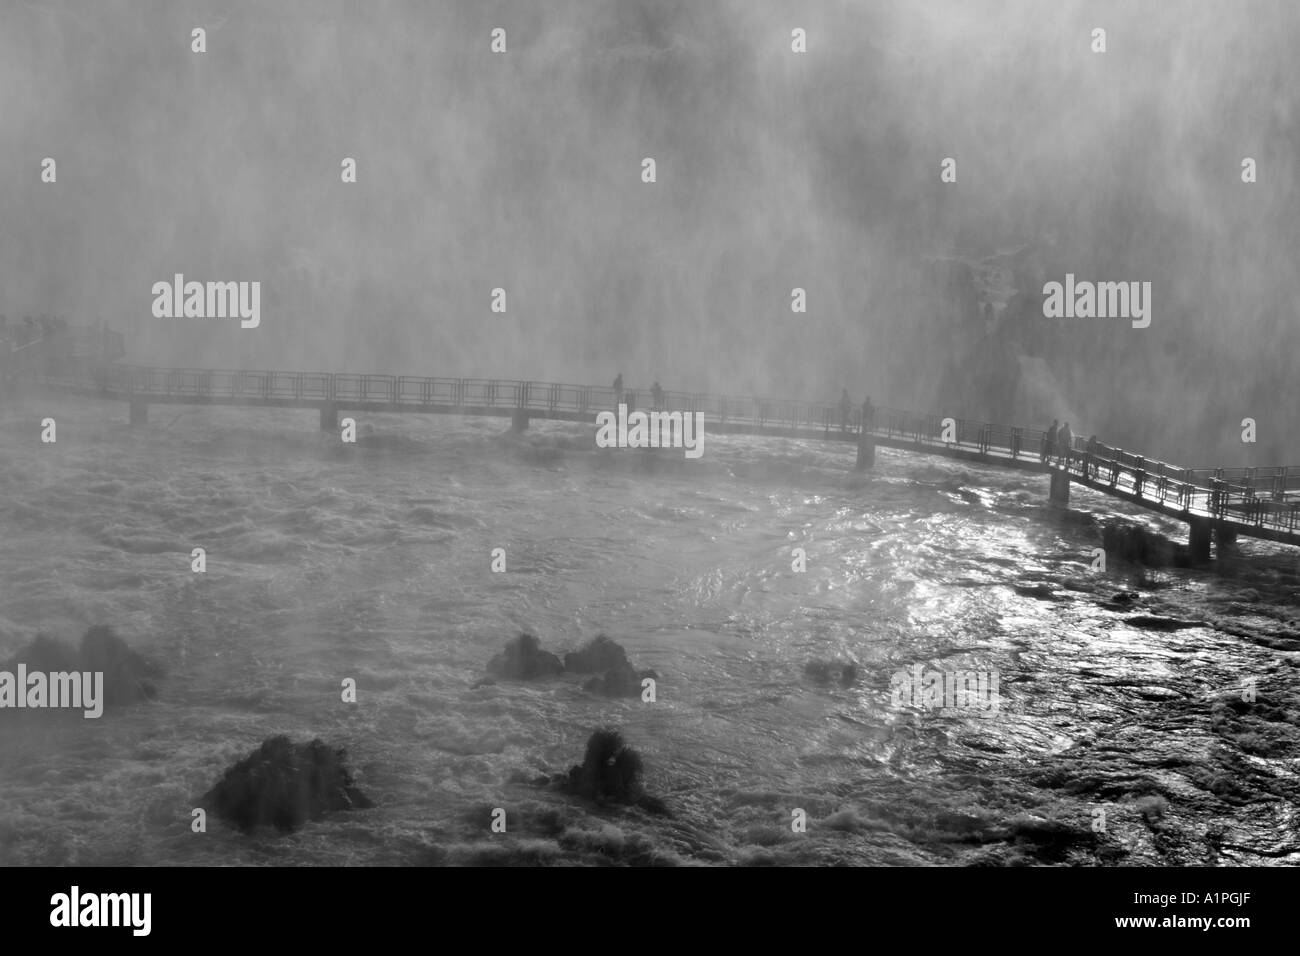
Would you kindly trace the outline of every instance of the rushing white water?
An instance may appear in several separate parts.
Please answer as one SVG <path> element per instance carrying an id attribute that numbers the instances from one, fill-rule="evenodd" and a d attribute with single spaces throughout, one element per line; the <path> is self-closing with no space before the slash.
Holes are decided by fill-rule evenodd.
<path id="1" fill-rule="evenodd" d="M 709 435 L 704 459 L 687 462 L 680 451 L 596 450 L 592 427 L 534 422 L 526 436 L 508 436 L 506 421 L 378 415 L 354 447 L 317 432 L 315 412 L 152 407 L 149 428 L 128 429 L 123 405 L 45 397 L 7 406 L 0 424 L 0 659 L 41 632 L 73 642 L 89 624 L 106 623 L 166 670 L 156 702 L 108 710 L 101 720 L 20 721 L 0 710 L 0 862 L 26 864 L 376 864 L 547 862 L 718 863 L 1297 863 L 1297 561 L 1290 550 L 1246 540 L 1231 567 L 1193 571 L 1090 570 L 1098 519 L 1120 514 L 1175 535 L 1185 530 L 1076 487 L 1069 514 L 1048 506 L 1046 479 L 882 450 L 873 473 L 854 474 L 851 445 Z M 191 808 L 228 765 L 277 732 L 344 747 L 376 809 L 331 815 L 291 835 L 238 833 L 211 819 L 206 835 L 191 832 Z M 604 631 L 660 676 L 656 703 L 595 697 L 575 677 L 474 686 L 501 645 L 525 628 L 561 655 Z M 613 725 L 645 757 L 647 789 L 668 801 L 670 817 L 589 804 L 533 781 L 579 762 L 590 731 Z M 995 717 L 925 715 L 891 706 L 889 675 L 914 663 L 999 671 L 1004 701 Z M 809 661 L 854 661 L 854 684 L 819 683 L 804 672 Z M 490 808 L 507 809 L 508 833 L 490 833 Z M 57 444 L 41 444 L 39 420 L 57 418 Z M 207 549 L 207 573 L 190 571 L 192 548 Z M 491 549 L 506 549 L 507 572 L 490 573 Z M 1142 595 L 1130 608 L 1107 602 L 1129 588 Z M 808 812 L 808 833 L 791 832 L 794 808 Z M 343 679 L 357 680 L 358 703 L 341 701 Z M 807 550 L 807 572 L 791 571 L 794 547 Z M 1257 681 L 1257 702 L 1241 703 L 1244 680 Z M 1165 631 L 1160 617 L 1204 623 Z"/>

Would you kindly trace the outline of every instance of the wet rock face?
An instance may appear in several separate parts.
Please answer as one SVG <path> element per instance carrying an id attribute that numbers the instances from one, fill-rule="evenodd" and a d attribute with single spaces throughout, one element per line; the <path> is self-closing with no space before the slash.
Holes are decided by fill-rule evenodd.
<path id="1" fill-rule="evenodd" d="M 1 665 L 0 669 L 12 671 L 19 663 L 24 663 L 29 671 L 58 672 L 103 672 L 103 703 L 110 706 L 127 704 L 154 699 L 157 693 L 154 681 L 160 676 L 160 669 L 131 648 L 109 626 L 97 625 L 86 630 L 78 649 L 74 649 L 49 637 L 39 636 Z"/>
<path id="2" fill-rule="evenodd" d="M 503 651 L 491 660 L 487 666 L 488 671 L 496 677 L 520 680 L 525 680 L 562 673 L 565 666 L 555 654 L 541 650 L 538 639 L 532 635 L 523 632 L 519 637 L 507 644 Z"/>
<path id="3" fill-rule="evenodd" d="M 221 819 L 246 833 L 262 826 L 272 826 L 284 833 L 296 830 L 307 821 L 320 818 L 325 812 L 369 808 L 374 804 L 353 785 L 352 775 L 345 762 L 346 751 L 328 747 L 317 738 L 306 744 L 295 744 L 286 735 L 267 739 L 259 749 L 227 770 L 222 778 L 202 799 L 202 804 Z"/>
<path id="4" fill-rule="evenodd" d="M 602 729 L 594 732 L 588 740 L 583 763 L 569 771 L 569 790 L 598 802 L 635 803 L 644 795 L 642 784 L 643 763 L 639 753 L 626 745 L 620 733 L 609 729 Z"/>
<path id="5" fill-rule="evenodd" d="M 1141 527 L 1113 521 L 1103 529 L 1103 546 L 1108 556 L 1155 567 L 1164 567 L 1168 566 L 1187 567 L 1193 564 L 1188 547 L 1170 541 Z"/>

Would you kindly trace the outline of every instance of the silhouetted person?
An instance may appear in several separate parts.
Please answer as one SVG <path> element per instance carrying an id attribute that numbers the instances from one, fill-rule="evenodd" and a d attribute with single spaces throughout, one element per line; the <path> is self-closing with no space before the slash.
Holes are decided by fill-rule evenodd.
<path id="1" fill-rule="evenodd" d="M 623 390 L 623 377 L 620 371 L 613 382 L 613 388 L 616 398 L 615 404 L 617 405 L 622 403 Z"/>
<path id="2" fill-rule="evenodd" d="M 1059 421 L 1054 419 L 1052 424 L 1044 435 L 1043 440 L 1042 447 L 1040 451 L 1040 460 L 1045 463 L 1049 457 L 1054 451 L 1058 436 L 1059 428 Z"/>
<path id="3" fill-rule="evenodd" d="M 874 429 L 874 417 L 875 409 L 870 397 L 868 395 L 864 400 L 862 408 L 862 417 L 861 428 L 865 431 L 870 431 Z"/>
<path id="4" fill-rule="evenodd" d="M 847 388 L 843 388 L 840 401 L 841 417 L 841 428 L 842 432 L 847 432 L 848 428 L 848 423 L 852 405 L 851 400 Z"/>
<path id="5" fill-rule="evenodd" d="M 1085 477 L 1093 477 L 1097 472 L 1097 467 L 1096 458 L 1099 448 L 1097 437 L 1094 433 L 1087 441 L 1087 451 L 1090 467 L 1086 470 Z"/>
<path id="6" fill-rule="evenodd" d="M 659 383 L 657 380 L 652 384 L 653 406 L 654 409 L 662 409 L 664 392 Z"/>
<path id="7" fill-rule="evenodd" d="M 1073 448 L 1073 435 L 1068 422 L 1062 425 L 1058 435 L 1058 443 L 1060 447 L 1060 453 L 1063 464 L 1068 467 Z"/>

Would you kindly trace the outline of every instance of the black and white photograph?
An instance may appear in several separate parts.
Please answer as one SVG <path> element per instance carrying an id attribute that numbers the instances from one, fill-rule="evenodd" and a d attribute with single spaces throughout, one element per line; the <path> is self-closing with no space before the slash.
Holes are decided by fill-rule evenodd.
<path id="1" fill-rule="evenodd" d="M 921 895 L 943 869 L 973 891 L 994 871 L 1035 870 L 1037 884 L 1108 870 L 1111 895 L 1068 904 L 1115 939 L 1178 928 L 1232 947 L 1250 939 L 1253 875 L 1300 865 L 1300 4 L 1288 1 L 931 0 L 0 0 L 0 880 L 48 883 L 23 923 L 140 938 L 172 908 L 131 887 L 293 868 L 359 887 L 376 868 L 845 868 L 902 874 Z"/>

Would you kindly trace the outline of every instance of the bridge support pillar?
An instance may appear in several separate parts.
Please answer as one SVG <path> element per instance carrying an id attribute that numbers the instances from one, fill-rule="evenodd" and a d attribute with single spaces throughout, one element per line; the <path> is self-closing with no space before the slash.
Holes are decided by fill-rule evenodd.
<path id="1" fill-rule="evenodd" d="M 514 432 L 522 432 L 527 430 L 530 417 L 529 411 L 525 409 L 517 409 L 512 413 L 511 424 L 511 430 Z"/>
<path id="2" fill-rule="evenodd" d="M 1192 519 L 1189 524 L 1189 550 L 1191 559 L 1195 562 L 1208 562 L 1210 555 L 1210 546 L 1212 526 L 1209 521 L 1201 519 Z"/>
<path id="3" fill-rule="evenodd" d="M 1067 472 L 1053 470 L 1050 474 L 1050 491 L 1049 496 L 1052 503 L 1068 506 L 1070 490 L 1070 478 Z"/>
<path id="4" fill-rule="evenodd" d="M 320 415 L 319 426 L 321 431 L 337 432 L 339 428 L 339 408 L 335 405 L 325 405 L 320 408 Z"/>
<path id="5" fill-rule="evenodd" d="M 129 403 L 129 423 L 133 426 L 137 426 L 146 424 L 148 420 L 148 406 L 146 402 L 138 400 L 131 400 Z"/>
<path id="6" fill-rule="evenodd" d="M 873 438 L 865 432 L 859 435 L 855 470 L 861 471 L 875 467 L 876 444 Z"/>
<path id="7" fill-rule="evenodd" d="M 1214 536 L 1216 555 L 1220 557 L 1233 554 L 1237 551 L 1237 533 L 1235 529 L 1223 524 L 1217 524 L 1214 529 Z"/>

